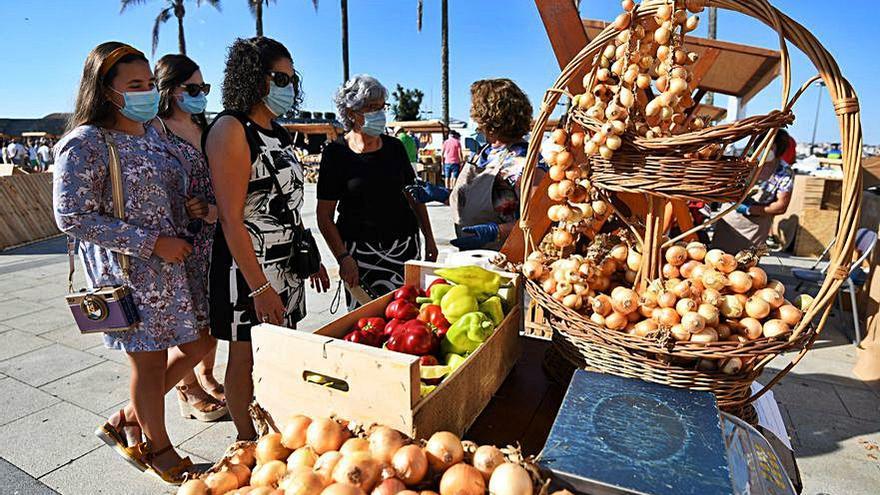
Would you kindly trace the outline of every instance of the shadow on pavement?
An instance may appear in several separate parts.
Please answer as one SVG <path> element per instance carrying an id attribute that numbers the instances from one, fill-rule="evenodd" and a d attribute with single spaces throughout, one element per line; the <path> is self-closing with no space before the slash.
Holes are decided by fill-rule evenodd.
<path id="1" fill-rule="evenodd" d="M 60 236 L 11 249 L 0 251 L 0 256 L 9 255 L 36 255 L 59 254 L 67 254 L 67 236 Z"/>

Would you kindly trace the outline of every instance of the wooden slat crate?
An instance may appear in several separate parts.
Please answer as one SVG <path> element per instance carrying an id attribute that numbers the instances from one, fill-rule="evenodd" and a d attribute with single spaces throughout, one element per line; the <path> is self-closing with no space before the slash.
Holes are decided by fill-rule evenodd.
<path id="1" fill-rule="evenodd" d="M 60 234 L 55 223 L 52 204 L 52 173 L 38 173 L 36 174 L 19 174 L 0 177 L 0 237 L 0 250 L 38 240 L 55 236 Z"/>
<path id="2" fill-rule="evenodd" d="M 519 331 L 521 316 L 519 302 L 520 286 L 513 274 L 504 274 L 510 285 L 505 295 L 512 306 L 505 319 L 485 343 L 469 356 L 465 363 L 449 376 L 430 394 L 421 399 L 418 357 L 340 340 L 361 317 L 382 315 L 392 296 L 388 294 L 311 333 L 299 332 L 272 325 L 259 325 L 253 331 L 255 396 L 258 403 L 274 418 L 282 421 L 295 413 L 313 416 L 336 416 L 361 422 L 386 424 L 416 438 L 426 438 L 436 431 L 446 430 L 461 435 L 474 422 L 513 367 L 520 354 Z M 406 266 L 406 283 L 424 287 L 435 278 L 434 270 L 443 265 L 410 261 Z M 314 383 L 317 376 L 324 384 Z"/>

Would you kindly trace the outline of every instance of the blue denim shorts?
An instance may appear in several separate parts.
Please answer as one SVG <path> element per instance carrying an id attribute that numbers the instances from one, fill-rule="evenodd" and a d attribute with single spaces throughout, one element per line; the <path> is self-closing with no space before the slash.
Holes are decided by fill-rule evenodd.
<path id="1" fill-rule="evenodd" d="M 443 176 L 446 178 L 457 178 L 461 170 L 461 165 L 458 163 L 445 163 L 443 170 Z"/>

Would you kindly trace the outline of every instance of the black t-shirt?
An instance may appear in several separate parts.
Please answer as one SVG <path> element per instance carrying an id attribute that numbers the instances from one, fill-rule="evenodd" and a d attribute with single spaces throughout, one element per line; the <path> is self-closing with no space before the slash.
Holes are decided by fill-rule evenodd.
<path id="1" fill-rule="evenodd" d="M 388 241 L 408 237 L 418 232 L 418 225 L 415 215 L 404 194 L 404 186 L 415 182 L 415 174 L 403 144 L 395 138 L 382 134 L 382 148 L 373 152 L 359 154 L 352 151 L 344 141 L 330 143 L 323 149 L 317 188 L 317 199 L 338 201 L 338 213 L 337 226 L 344 241 Z"/>

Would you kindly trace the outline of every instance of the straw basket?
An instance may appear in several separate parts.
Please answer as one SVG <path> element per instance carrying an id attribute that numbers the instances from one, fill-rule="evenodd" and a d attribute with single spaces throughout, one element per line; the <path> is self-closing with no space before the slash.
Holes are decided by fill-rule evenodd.
<path id="1" fill-rule="evenodd" d="M 829 315 L 833 298 L 849 271 L 861 201 L 860 163 L 862 140 L 857 96 L 829 53 L 809 31 L 763 0 L 709 0 L 707 5 L 746 14 L 777 31 L 782 55 L 783 81 L 781 110 L 731 123 L 673 137 L 648 139 L 624 134 L 624 146 L 609 160 L 591 159 L 591 182 L 604 190 L 644 193 L 648 202 L 647 216 L 629 224 L 641 244 L 642 263 L 636 285 L 660 276 L 661 250 L 711 223 L 704 224 L 669 240 L 660 229 L 665 202 L 669 199 L 742 202 L 756 182 L 758 169 L 762 166 L 778 129 L 794 121 L 791 111 L 794 102 L 818 78 L 823 79 L 833 101 L 841 133 L 844 177 L 837 236 L 826 277 L 812 305 L 807 309 L 802 320 L 790 334 L 773 338 L 761 338 L 743 343 L 722 341 L 710 343 L 676 341 L 662 331 L 643 337 L 605 328 L 558 302 L 533 281 L 526 281 L 527 291 L 540 306 L 553 327 L 555 352 L 579 367 L 681 387 L 715 392 L 721 408 L 739 415 L 804 357 L 821 331 Z M 531 135 L 539 137 L 559 99 L 576 74 L 590 73 L 597 55 L 618 33 L 610 25 L 575 56 L 546 94 Z M 529 210 L 530 192 L 539 155 L 540 139 L 531 141 L 522 183 L 521 225 L 525 234 L 527 255 L 534 250 L 544 232 L 532 232 Z M 792 95 L 787 41 L 805 52 L 820 73 Z M 800 354 L 758 392 L 752 395 L 749 387 L 767 364 L 780 353 L 797 349 Z M 744 139 L 749 140 L 742 154 L 733 158 L 684 159 L 684 155 L 714 144 L 722 146 Z M 726 359 L 737 356 L 745 362 L 741 371 L 733 375 L 695 369 L 699 358 Z M 595 130 L 597 125 L 578 110 L 572 110 L 565 125 Z M 636 18 L 653 15 L 666 0 L 644 0 L 632 14 Z"/>

